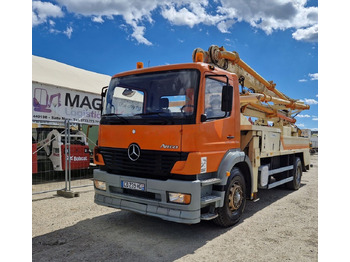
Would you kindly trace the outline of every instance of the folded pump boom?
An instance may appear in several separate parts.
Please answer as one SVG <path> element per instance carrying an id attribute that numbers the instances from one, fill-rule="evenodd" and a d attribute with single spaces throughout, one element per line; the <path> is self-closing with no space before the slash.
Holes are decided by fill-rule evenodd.
<path id="1" fill-rule="evenodd" d="M 267 120 L 276 123 L 282 121 L 282 125 L 294 124 L 296 121 L 292 116 L 297 114 L 303 110 L 307 110 L 311 107 L 303 103 L 303 102 L 292 99 L 276 89 L 276 84 L 272 81 L 268 81 L 263 78 L 240 58 L 237 52 L 226 51 L 224 47 L 219 47 L 215 45 L 211 45 L 207 52 L 200 48 L 195 49 L 193 52 L 193 62 L 203 62 L 214 65 L 231 73 L 235 73 L 238 77 L 242 88 L 242 92 L 240 96 L 241 112 L 246 116 L 258 118 L 258 122 L 267 124 Z M 243 92 L 243 87 L 246 87 L 250 90 L 247 92 Z"/>

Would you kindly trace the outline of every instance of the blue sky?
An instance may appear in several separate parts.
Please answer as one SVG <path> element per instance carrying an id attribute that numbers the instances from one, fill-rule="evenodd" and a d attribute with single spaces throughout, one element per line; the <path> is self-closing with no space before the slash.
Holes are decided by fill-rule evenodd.
<path id="1" fill-rule="evenodd" d="M 297 123 L 300 128 L 318 129 L 318 2 L 303 0 L 238 0 L 234 1 L 224 0 L 209 1 L 205 0 L 166 0 L 162 1 L 150 0 L 73 0 L 59 0 L 55 1 L 32 1 L 32 54 L 62 62 L 80 68 L 104 74 L 113 75 L 119 72 L 134 69 L 137 61 L 142 61 L 146 67 L 167 64 L 191 62 L 193 49 L 200 47 L 206 51 L 210 45 L 224 46 L 227 50 L 239 52 L 241 58 L 267 80 L 272 80 L 277 84 L 277 88 L 292 98 L 301 99 L 310 105 L 312 109 L 301 112 L 297 118 Z"/>

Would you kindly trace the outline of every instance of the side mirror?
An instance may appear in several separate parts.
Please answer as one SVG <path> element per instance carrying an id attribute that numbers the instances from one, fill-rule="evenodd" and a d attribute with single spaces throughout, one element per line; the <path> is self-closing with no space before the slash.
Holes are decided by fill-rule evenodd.
<path id="1" fill-rule="evenodd" d="M 103 101 L 106 95 L 108 86 L 106 86 L 102 88 L 101 93 L 101 106 L 100 111 L 101 109 L 101 114 L 102 116 L 103 107 L 103 103 L 104 105 Z"/>
<path id="2" fill-rule="evenodd" d="M 102 88 L 101 93 L 101 98 L 104 98 L 106 95 L 107 90 L 108 86 L 106 86 Z"/>
<path id="3" fill-rule="evenodd" d="M 206 114 L 202 114 L 200 120 L 201 122 L 205 122 L 207 119 L 207 115 Z"/>
<path id="4" fill-rule="evenodd" d="M 222 91 L 222 96 L 221 111 L 227 112 L 231 112 L 232 108 L 233 92 L 233 87 L 230 85 L 224 85 Z"/>

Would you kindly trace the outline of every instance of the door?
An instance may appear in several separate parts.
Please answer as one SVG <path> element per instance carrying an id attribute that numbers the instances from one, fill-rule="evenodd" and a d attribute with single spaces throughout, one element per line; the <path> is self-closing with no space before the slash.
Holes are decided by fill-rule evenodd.
<path id="1" fill-rule="evenodd" d="M 206 76 L 205 81 L 204 104 L 203 113 L 206 117 L 202 120 L 203 122 L 199 125 L 201 134 L 200 139 L 203 151 L 222 151 L 226 152 L 228 149 L 235 148 L 238 137 L 235 133 L 235 123 L 238 122 L 233 119 L 232 108 L 230 112 L 221 111 L 222 93 L 223 88 L 226 84 L 226 77 L 220 77 Z M 234 108 L 235 104 L 231 107 Z"/>

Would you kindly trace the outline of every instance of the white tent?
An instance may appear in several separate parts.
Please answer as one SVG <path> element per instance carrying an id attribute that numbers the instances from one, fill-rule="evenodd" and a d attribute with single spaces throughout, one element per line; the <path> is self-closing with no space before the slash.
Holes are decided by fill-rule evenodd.
<path id="1" fill-rule="evenodd" d="M 78 68 L 62 63 L 56 61 L 32 55 L 32 81 L 34 82 L 72 89 L 96 94 L 100 94 L 102 87 L 107 86 L 112 76 L 110 76 L 89 71 Z"/>

